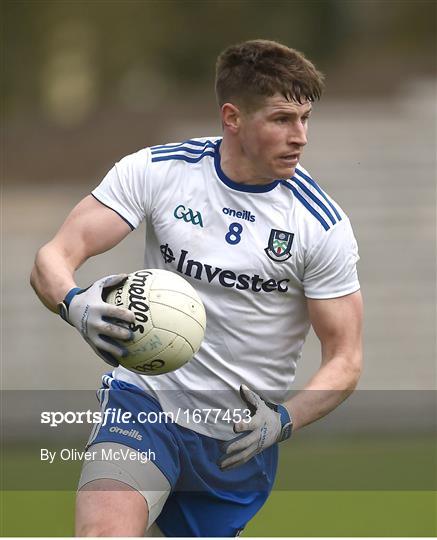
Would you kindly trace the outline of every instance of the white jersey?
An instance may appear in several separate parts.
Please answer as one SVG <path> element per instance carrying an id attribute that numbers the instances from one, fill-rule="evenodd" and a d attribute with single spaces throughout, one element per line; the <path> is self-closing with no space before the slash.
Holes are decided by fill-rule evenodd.
<path id="1" fill-rule="evenodd" d="M 134 229 L 145 219 L 146 235 L 145 268 L 160 268 L 179 273 L 193 285 L 204 302 L 207 318 L 207 328 L 202 346 L 191 362 L 174 372 L 154 377 L 139 375 L 120 367 L 114 371 L 114 377 L 135 384 L 157 398 L 164 410 L 172 413 L 179 424 L 217 439 L 233 438 L 232 422 L 218 414 L 204 414 L 207 409 L 237 410 L 245 407 L 237 391 L 243 382 L 272 402 L 279 403 L 289 398 L 297 364 L 310 326 L 305 298 L 322 299 L 339 297 L 359 290 L 356 268 L 358 257 L 357 246 L 348 217 L 299 164 L 292 179 L 275 181 L 266 185 L 248 185 L 235 183 L 225 175 L 220 165 L 220 138 L 212 137 L 143 149 L 119 161 L 93 192 L 95 198 L 115 211 Z M 198 423 L 188 412 L 199 408 L 205 417 Z"/>

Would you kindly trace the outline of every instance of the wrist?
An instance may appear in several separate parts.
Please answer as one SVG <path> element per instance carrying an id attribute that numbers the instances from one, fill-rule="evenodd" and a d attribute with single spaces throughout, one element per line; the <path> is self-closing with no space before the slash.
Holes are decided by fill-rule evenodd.
<path id="1" fill-rule="evenodd" d="M 78 287 L 74 287 L 68 291 L 64 299 L 57 306 L 58 312 L 61 317 L 67 322 L 71 324 L 68 317 L 70 304 L 76 294 L 82 291 L 82 289 Z"/>
<path id="2" fill-rule="evenodd" d="M 281 428 L 280 436 L 279 437 L 278 442 L 281 442 L 291 437 L 293 429 L 293 420 L 287 408 L 280 404 L 277 407 L 277 411 L 280 416 Z"/>

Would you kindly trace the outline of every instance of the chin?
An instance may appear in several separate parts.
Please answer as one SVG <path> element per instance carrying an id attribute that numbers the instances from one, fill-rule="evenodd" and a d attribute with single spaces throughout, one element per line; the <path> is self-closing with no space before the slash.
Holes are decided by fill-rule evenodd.
<path id="1" fill-rule="evenodd" d="M 292 167 L 284 168 L 280 168 L 282 169 L 276 171 L 276 173 L 275 178 L 280 179 L 288 179 L 292 177 L 294 175 L 296 167 L 294 166 Z"/>

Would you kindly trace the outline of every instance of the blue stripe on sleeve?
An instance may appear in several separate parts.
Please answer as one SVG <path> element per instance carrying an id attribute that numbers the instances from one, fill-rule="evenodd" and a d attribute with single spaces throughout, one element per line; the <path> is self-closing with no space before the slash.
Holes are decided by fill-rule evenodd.
<path id="1" fill-rule="evenodd" d="M 206 148 L 198 149 L 190 148 L 182 146 L 183 147 L 173 148 L 164 148 L 156 150 L 152 149 L 152 155 L 171 153 L 182 152 L 188 152 L 194 154 L 200 154 L 204 152 Z"/>
<path id="2" fill-rule="evenodd" d="M 199 156 L 197 157 L 190 157 L 183 155 L 176 155 L 178 154 L 161 156 L 156 157 L 152 157 L 152 162 L 157 162 L 171 160 L 181 160 L 190 163 L 196 163 L 198 162 L 205 157 L 208 156 L 214 157 L 214 152 L 205 152 Z"/>
<path id="3" fill-rule="evenodd" d="M 298 191 L 294 186 L 285 181 L 280 182 L 294 193 L 294 195 L 321 224 L 326 231 L 329 230 L 330 226 L 324 219 L 306 200 Z"/>
<path id="4" fill-rule="evenodd" d="M 323 202 L 317 197 L 299 180 L 294 177 L 293 176 L 293 180 L 304 192 L 306 194 L 324 211 L 330 220 L 333 225 L 337 222 L 329 210 Z"/>
<path id="5" fill-rule="evenodd" d="M 327 197 L 326 195 L 320 187 L 312 178 L 308 176 L 298 169 L 296 168 L 294 172 L 300 176 L 312 185 L 321 195 L 326 201 L 334 212 L 338 220 L 341 221 L 342 219 L 341 215 L 340 215 L 335 206 Z"/>
<path id="6" fill-rule="evenodd" d="M 180 149 L 178 148 L 184 145 L 189 144 L 200 147 L 212 146 L 216 146 L 214 142 L 209 140 L 202 142 L 191 139 L 190 139 L 180 143 L 154 146 L 151 147 L 152 152 L 161 150 L 162 149 L 170 149 L 172 148 L 176 150 Z"/>

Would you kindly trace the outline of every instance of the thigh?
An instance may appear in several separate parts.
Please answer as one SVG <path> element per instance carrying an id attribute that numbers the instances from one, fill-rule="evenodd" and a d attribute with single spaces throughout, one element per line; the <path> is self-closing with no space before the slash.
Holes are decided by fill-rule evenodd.
<path id="1" fill-rule="evenodd" d="M 119 481 L 110 479 L 93 480 L 77 492 L 76 504 L 75 535 L 81 537 L 144 536 L 148 519 L 148 506 L 143 496 L 135 489 Z"/>
<path id="2" fill-rule="evenodd" d="M 152 462 L 141 459 L 142 454 L 127 446 L 112 442 L 105 442 L 91 445 L 88 450 L 89 459 L 84 462 L 79 483 L 79 487 L 77 511 L 77 522 L 81 529 L 90 526 L 101 528 L 114 528 L 127 535 L 134 530 L 143 532 L 153 524 L 163 507 L 170 493 L 171 488 L 167 479 L 158 467 Z M 129 498 L 129 505 L 124 501 Z"/>
<path id="3" fill-rule="evenodd" d="M 162 473 L 173 488 L 177 481 L 180 473 L 180 464 L 178 442 L 171 429 L 171 421 L 168 422 L 166 417 L 162 415 L 162 408 L 157 401 L 134 385 L 113 379 L 105 374 L 103 378 L 104 384 L 98 394 L 101 405 L 101 420 L 93 429 L 87 445 L 87 451 L 101 443 L 109 443 L 122 445 L 142 454 L 144 458 L 139 460 L 139 470 L 146 460 L 152 462 Z M 106 454 L 102 459 L 108 461 Z M 120 453 L 116 453 L 119 458 Z"/>
<path id="4" fill-rule="evenodd" d="M 162 410 L 158 402 L 133 385 L 114 380 L 105 375 L 103 388 L 98 393 L 101 406 L 101 422 L 95 425 L 87 445 L 87 455 L 91 457 L 84 462 L 80 480 L 77 501 L 77 521 L 78 531 L 87 531 L 92 528 L 112 534 L 117 531 L 124 536 L 144 533 L 153 523 L 161 511 L 169 494 L 179 475 L 179 455 L 176 441 L 164 422 L 147 423 L 139 420 L 150 414 L 157 418 Z"/>

